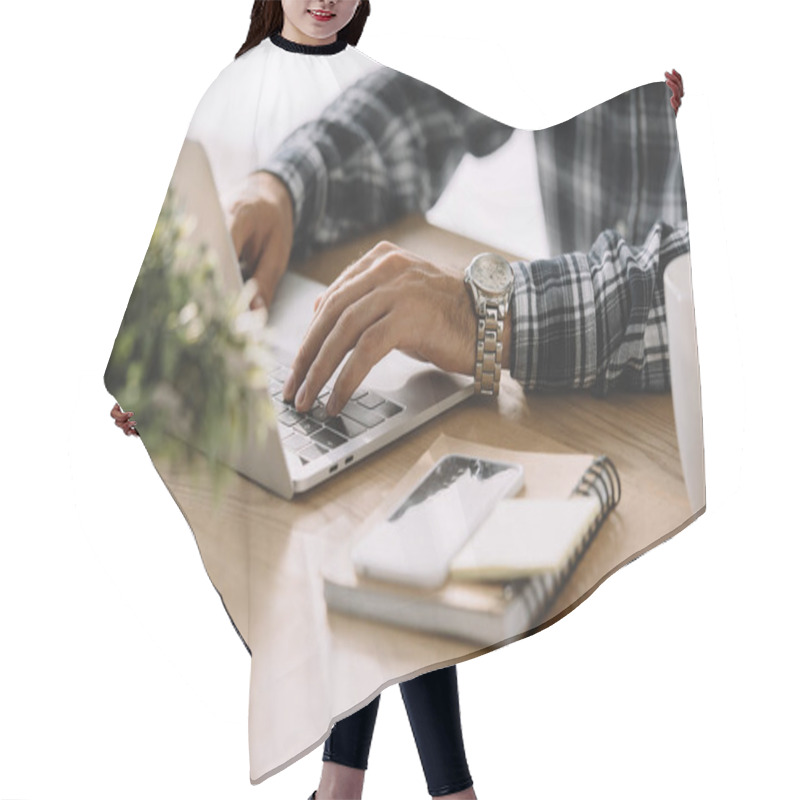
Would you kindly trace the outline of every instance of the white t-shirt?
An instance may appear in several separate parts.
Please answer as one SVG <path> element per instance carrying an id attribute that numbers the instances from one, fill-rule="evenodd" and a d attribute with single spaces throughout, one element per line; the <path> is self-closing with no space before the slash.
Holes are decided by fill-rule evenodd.
<path id="1" fill-rule="evenodd" d="M 219 196 L 223 198 L 251 172 L 261 167 L 288 135 L 301 125 L 313 119 L 346 88 L 363 76 L 382 66 L 348 44 L 340 52 L 329 53 L 332 46 L 299 47 L 278 36 L 266 39 L 224 68 L 202 97 L 190 124 L 187 137 L 201 142 L 206 149 Z"/>

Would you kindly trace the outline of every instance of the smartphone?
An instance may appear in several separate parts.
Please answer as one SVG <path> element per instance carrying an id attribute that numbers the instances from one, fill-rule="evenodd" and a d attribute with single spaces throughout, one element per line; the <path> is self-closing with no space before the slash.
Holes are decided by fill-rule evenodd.
<path id="1" fill-rule="evenodd" d="M 490 513 L 500 499 L 517 494 L 525 482 L 522 465 L 453 454 L 443 457 L 388 517 L 356 543 L 351 552 L 354 569 L 361 576 L 431 589 L 439 587 L 447 580 L 450 562 Z"/>

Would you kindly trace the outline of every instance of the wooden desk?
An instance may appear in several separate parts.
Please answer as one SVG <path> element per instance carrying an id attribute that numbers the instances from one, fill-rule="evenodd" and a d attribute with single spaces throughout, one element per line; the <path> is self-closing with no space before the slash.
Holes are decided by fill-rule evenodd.
<path id="1" fill-rule="evenodd" d="M 549 625 L 585 599 L 603 580 L 634 557 L 683 528 L 690 520 L 690 508 L 683 480 L 670 395 L 617 394 L 601 400 L 582 393 L 526 395 L 506 373 L 498 401 L 473 398 L 313 490 L 288 502 L 235 474 L 217 507 L 212 502 L 211 487 L 157 460 L 155 465 L 193 530 L 208 574 L 252 653 L 250 720 L 251 780 L 257 783 L 317 746 L 329 734 L 330 722 L 369 702 L 383 687 L 438 666 L 445 666 L 484 652 L 471 644 L 373 623 L 326 611 L 319 569 L 330 546 L 345 539 L 442 433 L 495 446 L 539 452 L 607 454 L 619 469 L 623 489 L 621 505 L 606 523 L 555 604 Z M 428 225 L 420 218 L 411 218 L 381 233 L 383 237 L 461 274 L 470 257 L 488 248 Z M 327 281 L 377 240 L 373 237 L 317 257 L 298 270 Z"/>

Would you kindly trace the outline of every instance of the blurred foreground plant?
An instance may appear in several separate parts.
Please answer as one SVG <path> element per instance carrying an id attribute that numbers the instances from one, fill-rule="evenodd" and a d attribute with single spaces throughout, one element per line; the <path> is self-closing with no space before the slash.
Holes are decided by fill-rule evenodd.
<path id="1" fill-rule="evenodd" d="M 262 445 L 266 440 L 270 408 L 267 386 L 269 368 L 265 310 L 251 311 L 248 306 L 257 289 L 255 281 L 249 280 L 238 297 L 232 299 L 223 289 L 214 253 L 204 246 L 197 246 L 189 240 L 196 220 L 177 209 L 174 192 L 170 186 L 122 322 L 105 375 L 105 386 L 125 410 L 134 410 L 140 435 L 152 457 L 165 458 L 171 463 L 191 468 L 193 447 L 207 455 L 217 500 L 230 472 L 219 459 L 223 453 L 243 448 L 249 430 Z"/>

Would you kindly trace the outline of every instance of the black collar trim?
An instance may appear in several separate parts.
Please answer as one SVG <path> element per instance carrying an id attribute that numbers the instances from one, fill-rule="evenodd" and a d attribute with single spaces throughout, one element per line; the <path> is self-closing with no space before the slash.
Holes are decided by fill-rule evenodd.
<path id="1" fill-rule="evenodd" d="M 347 46 L 347 41 L 344 39 L 338 39 L 333 43 L 322 45 L 310 45 L 300 44 L 287 39 L 279 33 L 275 33 L 270 37 L 270 41 L 279 48 L 292 52 L 313 55 L 330 55 L 338 53 L 344 50 Z"/>

